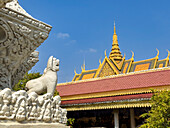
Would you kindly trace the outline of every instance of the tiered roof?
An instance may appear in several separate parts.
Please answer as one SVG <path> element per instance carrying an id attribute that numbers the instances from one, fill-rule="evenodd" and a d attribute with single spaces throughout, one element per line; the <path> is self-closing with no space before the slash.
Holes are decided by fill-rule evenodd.
<path id="1" fill-rule="evenodd" d="M 152 95 L 151 92 L 151 88 L 161 91 L 161 90 L 170 89 L 170 73 L 169 56 L 170 54 L 168 50 L 168 57 L 162 60 L 158 60 L 159 53 L 158 49 L 156 57 L 150 59 L 134 62 L 134 55 L 133 51 L 131 59 L 127 60 L 121 54 L 117 38 L 115 24 L 114 29 L 112 49 L 108 58 L 105 51 L 105 57 L 102 63 L 100 62 L 98 69 L 90 70 L 85 70 L 85 63 L 82 68 L 82 72 L 78 75 L 75 70 L 75 76 L 72 82 L 60 84 L 56 87 L 61 97 L 63 107 L 67 108 L 68 111 L 86 110 L 103 109 L 123 108 L 142 107 L 149 107 L 151 106 L 149 102 Z"/>
<path id="2" fill-rule="evenodd" d="M 170 53 L 168 50 L 168 55 L 165 59 L 161 60 L 159 60 L 159 50 L 157 50 L 157 54 L 156 57 L 150 59 L 139 61 L 134 62 L 134 54 L 132 51 L 132 55 L 131 59 L 127 60 L 126 61 L 125 56 L 123 57 L 120 51 L 120 50 L 117 37 L 115 23 L 114 26 L 114 30 L 112 48 L 109 57 L 106 56 L 106 50 L 105 53 L 105 57 L 102 63 L 100 62 L 98 69 L 88 70 L 82 69 L 82 72 L 79 74 L 76 73 L 72 81 L 76 81 L 95 78 L 102 77 L 104 77 L 112 75 L 116 75 L 126 73 L 139 71 L 152 69 L 159 68 L 167 67 L 170 65 L 169 60 Z"/>

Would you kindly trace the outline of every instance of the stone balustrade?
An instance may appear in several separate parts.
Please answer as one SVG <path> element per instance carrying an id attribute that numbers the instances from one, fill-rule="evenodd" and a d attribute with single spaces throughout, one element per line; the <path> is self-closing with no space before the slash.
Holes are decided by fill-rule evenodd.
<path id="1" fill-rule="evenodd" d="M 9 88 L 6 88 L 0 92 L 0 122 L 6 121 L 7 120 L 9 121 L 10 120 L 14 122 L 32 122 L 30 123 L 34 122 L 39 123 L 37 122 L 54 123 L 66 124 L 67 120 L 67 110 L 60 107 L 61 100 L 60 96 L 56 96 L 54 97 L 49 93 L 47 93 L 43 95 L 38 95 L 34 92 L 27 94 L 25 90 L 21 90 L 16 92 L 12 92 Z"/>

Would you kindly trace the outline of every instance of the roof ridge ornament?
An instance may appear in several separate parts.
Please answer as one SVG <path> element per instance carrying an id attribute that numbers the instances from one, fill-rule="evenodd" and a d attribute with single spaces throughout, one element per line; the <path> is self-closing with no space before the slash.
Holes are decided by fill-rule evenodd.
<path id="1" fill-rule="evenodd" d="M 106 49 L 104 53 L 105 53 L 105 58 L 107 58 L 106 51 L 108 50 Z"/>
<path id="2" fill-rule="evenodd" d="M 99 60 L 99 64 L 101 65 L 102 63 L 101 62 L 102 56 Z"/>
<path id="3" fill-rule="evenodd" d="M 159 51 L 156 47 L 157 53 L 156 59 L 160 58 L 158 57 L 159 55 Z"/>
<path id="4" fill-rule="evenodd" d="M 131 50 L 132 55 L 131 60 L 134 60 L 134 52 Z"/>
<path id="5" fill-rule="evenodd" d="M 170 52 L 167 48 L 168 55 L 167 58 L 169 61 Z"/>
<path id="6" fill-rule="evenodd" d="M 84 64 L 81 66 L 82 72 L 85 71 L 85 61 L 84 59 Z"/>
<path id="7" fill-rule="evenodd" d="M 77 74 L 76 69 L 74 69 L 74 72 L 76 76 Z"/>
<path id="8" fill-rule="evenodd" d="M 123 56 L 124 60 L 126 57 L 126 53 L 124 53 L 124 58 Z"/>

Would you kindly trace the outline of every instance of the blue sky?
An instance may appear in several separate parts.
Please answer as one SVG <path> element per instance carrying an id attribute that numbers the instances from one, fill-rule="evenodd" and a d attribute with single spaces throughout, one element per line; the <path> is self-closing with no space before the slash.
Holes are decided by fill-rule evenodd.
<path id="1" fill-rule="evenodd" d="M 86 65 L 86 69 L 94 69 L 98 68 L 100 58 L 104 59 L 104 52 L 106 48 L 108 57 L 111 50 L 112 40 L 114 21 L 115 20 L 119 43 L 122 54 L 126 53 L 126 59 L 131 58 L 131 49 L 135 54 L 135 61 L 142 60 L 154 57 L 157 55 L 156 48 L 158 48 L 160 52 L 159 58 L 164 59 L 167 55 L 167 49 L 170 49 L 170 1 L 168 0 L 97 0 L 19 0 L 20 5 L 30 14 L 35 18 L 49 24 L 53 27 L 48 39 L 37 49 L 40 53 L 40 61 L 33 67 L 31 71 L 35 72 L 39 72 L 43 73 L 43 71 L 46 66 L 47 61 L 48 57 L 52 55 L 60 59 L 60 71 L 58 72 L 59 84 L 67 81 L 71 81 L 74 76 L 74 70 L 76 67 L 77 73 L 81 73 L 81 66 L 85 59 Z"/>

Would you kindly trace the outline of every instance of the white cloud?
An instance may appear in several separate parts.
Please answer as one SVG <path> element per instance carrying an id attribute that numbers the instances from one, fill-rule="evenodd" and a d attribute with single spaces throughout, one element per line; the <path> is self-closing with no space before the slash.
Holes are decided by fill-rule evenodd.
<path id="1" fill-rule="evenodd" d="M 96 53 L 98 51 L 96 49 L 90 48 L 87 50 L 81 50 L 78 52 L 83 53 Z"/>
<path id="2" fill-rule="evenodd" d="M 95 49 L 91 48 L 90 47 L 89 52 L 93 52 L 94 53 L 98 51 Z"/>
<path id="3" fill-rule="evenodd" d="M 61 33 L 61 32 L 57 34 L 57 38 L 61 39 L 65 39 L 70 37 L 71 36 L 67 33 Z"/>
<path id="4" fill-rule="evenodd" d="M 72 40 L 68 42 L 65 44 L 67 46 L 72 45 L 76 43 L 76 40 Z"/>

